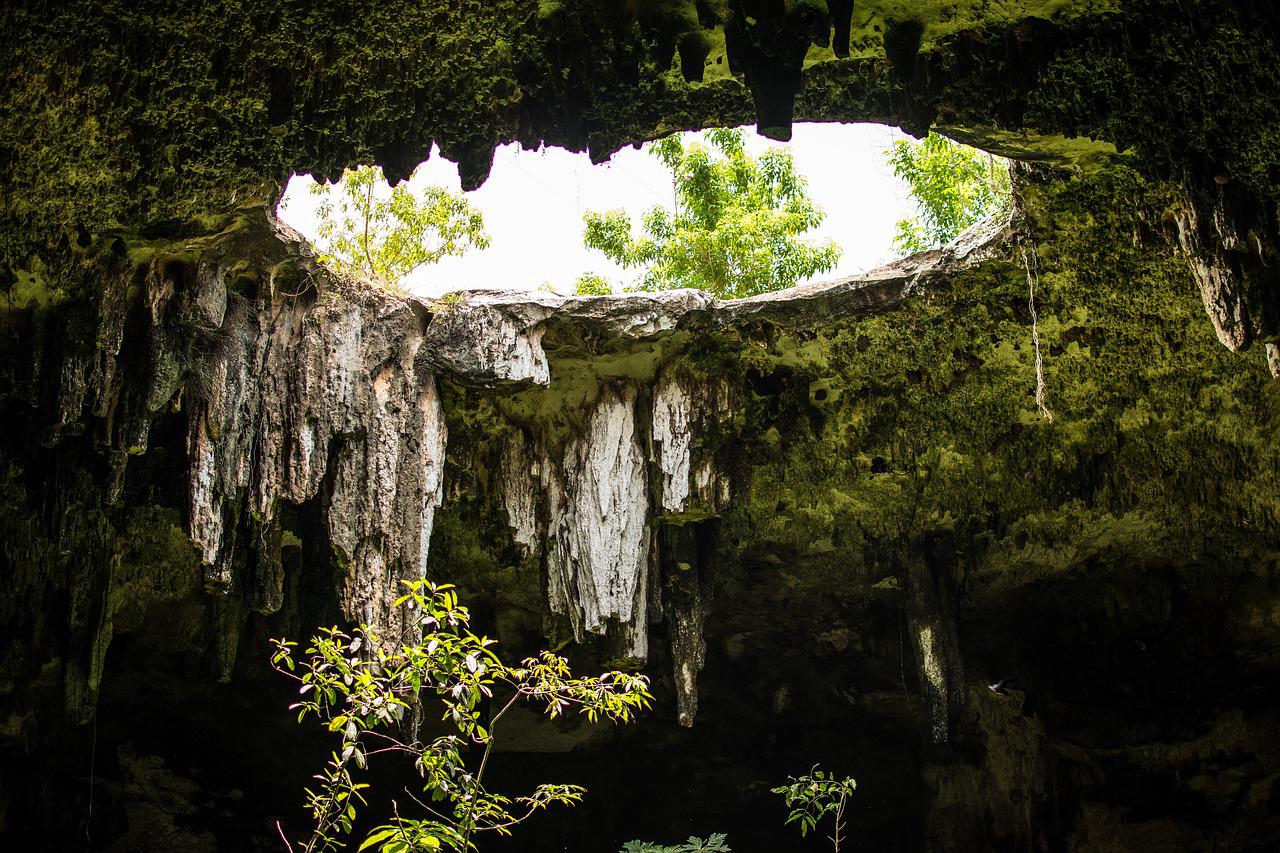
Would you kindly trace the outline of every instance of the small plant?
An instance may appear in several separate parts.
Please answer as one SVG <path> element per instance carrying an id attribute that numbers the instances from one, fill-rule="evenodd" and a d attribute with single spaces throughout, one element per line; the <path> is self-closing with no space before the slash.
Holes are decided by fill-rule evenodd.
<path id="1" fill-rule="evenodd" d="M 684 843 L 673 845 L 661 845 L 636 840 L 630 841 L 623 845 L 619 853 L 731 853 L 731 849 L 726 845 L 726 835 L 718 833 L 711 835 L 705 840 L 692 836 Z"/>
<path id="2" fill-rule="evenodd" d="M 442 295 L 434 300 L 431 305 L 432 309 L 437 313 L 445 313 L 454 309 L 463 304 L 464 298 L 461 292 L 456 291 L 452 291 Z"/>
<path id="3" fill-rule="evenodd" d="M 305 791 L 314 823 L 310 836 L 294 845 L 280 832 L 289 850 L 310 853 L 341 850 L 354 828 L 360 807 L 366 805 L 369 787 L 355 777 L 375 757 L 398 756 L 411 762 L 421 780 L 419 793 L 404 789 L 417 814 L 402 814 L 396 800 L 390 802 L 391 821 L 372 830 L 357 849 L 396 853 L 412 851 L 471 851 L 475 835 L 484 831 L 509 836 L 513 827 L 551 804 L 573 805 L 582 799 L 583 787 L 545 783 L 526 796 L 510 797 L 489 791 L 483 783 L 499 721 L 519 700 L 535 703 L 552 719 L 573 709 L 589 718 L 626 722 L 651 702 L 645 677 L 612 671 L 595 678 L 573 678 L 565 659 L 545 651 L 513 668 L 504 664 L 493 651 L 494 641 L 468 631 L 469 615 L 451 586 L 407 581 L 408 592 L 394 603 L 414 614 L 411 629 L 422 641 L 387 641 L 365 625 L 348 634 L 335 627 L 321 630 L 299 660 L 294 658 L 295 643 L 276 639 L 272 666 L 299 683 L 298 721 L 314 715 L 338 741 L 325 767 L 314 777 L 320 784 Z M 423 743 L 405 717 L 413 718 L 424 699 L 434 698 L 455 732 Z M 472 748 L 479 753 L 474 771 L 465 759 Z"/>
<path id="4" fill-rule="evenodd" d="M 786 824 L 799 823 L 802 837 L 813 831 L 827 814 L 834 816 L 834 834 L 828 838 L 832 842 L 835 853 L 839 853 L 845 825 L 844 815 L 848 799 L 856 789 L 856 781 L 849 777 L 839 780 L 814 765 L 808 774 L 796 777 L 789 777 L 787 785 L 771 789 L 775 793 L 783 795 L 786 804 L 791 810 Z"/>
<path id="5" fill-rule="evenodd" d="M 354 270 L 383 285 L 393 287 L 419 267 L 439 262 L 444 257 L 461 255 L 473 248 L 483 249 L 490 245 L 481 214 L 464 196 L 439 186 L 427 186 L 416 194 L 406 181 L 389 188 L 379 166 L 362 166 L 346 171 L 336 184 L 318 183 L 311 192 L 320 198 L 318 231 L 324 251 L 320 260 L 331 266 Z"/>
<path id="6" fill-rule="evenodd" d="M 575 295 L 593 296 L 608 295 L 613 294 L 613 286 L 608 280 L 597 274 L 588 272 L 580 276 L 575 283 Z"/>

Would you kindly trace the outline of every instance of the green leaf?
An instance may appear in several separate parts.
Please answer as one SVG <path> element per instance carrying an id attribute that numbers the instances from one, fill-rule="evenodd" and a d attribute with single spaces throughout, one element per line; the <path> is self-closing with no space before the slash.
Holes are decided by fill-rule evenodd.
<path id="1" fill-rule="evenodd" d="M 368 836 L 358 849 L 357 853 L 373 847 L 390 838 L 396 835 L 398 831 L 396 827 L 384 827 L 374 831 L 371 835 Z"/>

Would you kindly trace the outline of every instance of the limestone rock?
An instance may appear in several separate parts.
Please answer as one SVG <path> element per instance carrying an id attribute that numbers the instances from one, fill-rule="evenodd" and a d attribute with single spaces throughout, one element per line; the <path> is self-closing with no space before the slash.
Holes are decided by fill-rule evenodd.
<path id="1" fill-rule="evenodd" d="M 561 472 L 547 480 L 551 508 L 548 557 L 550 605 L 554 612 L 569 615 L 576 628 L 603 635 L 611 619 L 632 629 L 626 654 L 642 660 L 647 656 L 646 595 L 650 539 L 647 471 L 636 416 L 636 388 L 627 385 L 603 388 L 582 433 L 565 444 Z"/>
<path id="2" fill-rule="evenodd" d="M 481 293 L 464 304 L 438 300 L 427 332 L 424 353 L 437 369 L 474 384 L 486 385 L 527 382 L 545 386 L 550 382 L 550 369 L 540 343 L 545 329 L 538 323 L 540 312 L 503 310 L 503 306 L 485 303 L 485 294 Z"/>
<path id="3" fill-rule="evenodd" d="M 208 583 L 225 589 L 235 582 L 230 567 L 235 544 L 228 531 L 247 513 L 263 526 L 272 524 L 279 500 L 299 504 L 315 498 L 331 482 L 327 514 L 330 540 L 348 568 L 342 603 L 349 618 L 389 629 L 390 602 L 398 595 L 399 580 L 423 576 L 434 513 L 442 498 L 446 431 L 434 377 L 414 364 L 423 336 L 416 314 L 405 300 L 333 300 L 316 309 L 284 302 L 269 316 L 235 305 L 228 316 L 220 347 L 199 373 L 199 392 L 192 406 L 189 435 L 191 462 L 190 531 L 208 566 Z M 278 595 L 267 594 L 263 610 L 278 606 Z"/>
<path id="4" fill-rule="evenodd" d="M 502 498 L 514 539 L 529 554 L 539 549 L 543 533 L 538 522 L 538 481 L 539 469 L 529 451 L 522 431 L 514 430 L 504 445 L 501 462 L 500 485 Z"/>
<path id="5" fill-rule="evenodd" d="M 714 513 L 729 502 L 729 482 L 726 473 L 717 469 L 716 461 L 698 445 L 697 439 L 707 435 L 712 427 L 722 424 L 733 416 L 729 385 L 721 378 L 699 378 L 669 365 L 659 376 L 654 389 L 651 437 L 652 455 L 661 474 L 661 509 L 667 513 L 678 514 L 686 510 L 691 502 L 696 502 L 700 511 Z"/>

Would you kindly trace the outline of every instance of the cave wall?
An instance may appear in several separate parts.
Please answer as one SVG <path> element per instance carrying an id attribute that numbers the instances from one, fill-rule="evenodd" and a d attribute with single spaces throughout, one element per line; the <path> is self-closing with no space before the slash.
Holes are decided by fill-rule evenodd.
<path id="1" fill-rule="evenodd" d="M 696 292 L 569 299 L 548 294 L 473 293 L 425 304 L 332 276 L 297 237 L 266 218 L 198 259 L 135 263 L 110 251 L 62 274 L 101 277 L 101 300 L 33 304 L 6 314 L 4 465 L 4 823 L 6 837 L 135 849 L 271 847 L 275 820 L 298 821 L 296 794 L 316 745 L 290 732 L 286 695 L 265 665 L 268 636 L 299 636 L 320 623 L 393 619 L 385 598 L 399 576 L 454 580 L 510 654 L 564 642 L 578 666 L 640 666 L 655 679 L 656 710 L 631 733 L 519 724 L 502 756 L 514 782 L 557 768 L 596 792 L 580 813 L 532 833 L 527 850 L 571 846 L 583 831 L 605 839 L 731 830 L 744 851 L 792 843 L 766 787 L 817 760 L 860 778 L 856 824 L 867 841 L 902 850 L 1263 849 L 1276 832 L 1278 642 L 1276 389 L 1261 350 L 1235 353 L 1219 345 L 1185 261 L 1166 249 L 1186 202 L 1179 188 L 1119 165 L 1087 175 L 1022 168 L 1015 217 L 867 276 L 722 304 Z M 1049 419 L 1038 409 L 1028 296 L 1034 276 Z"/>

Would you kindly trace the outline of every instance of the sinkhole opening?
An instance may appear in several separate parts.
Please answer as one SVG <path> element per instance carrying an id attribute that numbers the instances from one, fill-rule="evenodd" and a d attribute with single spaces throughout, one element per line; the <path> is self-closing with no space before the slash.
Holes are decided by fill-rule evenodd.
<path id="1" fill-rule="evenodd" d="M 309 175 L 294 175 L 278 207 L 278 216 L 313 242 L 325 263 L 375 283 L 426 298 L 472 289 L 543 290 L 563 294 L 596 295 L 693 287 L 723 298 L 745 297 L 806 283 L 856 276 L 911 253 L 946 244 L 974 223 L 1007 212 L 1010 193 L 1007 161 L 936 135 L 919 140 L 880 124 L 797 124 L 790 143 L 768 140 L 748 127 L 682 133 L 617 152 L 605 163 L 593 165 L 587 155 L 550 147 L 529 151 L 514 143 L 498 147 L 488 182 L 472 192 L 462 193 L 457 166 L 434 150 L 405 183 L 391 188 L 375 165 L 348 170 L 338 183 L 319 183 Z"/>

